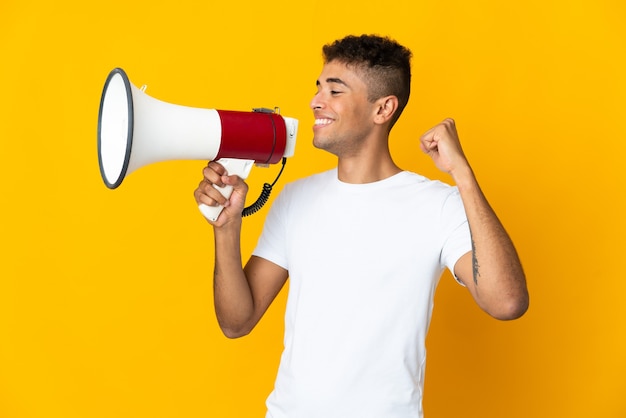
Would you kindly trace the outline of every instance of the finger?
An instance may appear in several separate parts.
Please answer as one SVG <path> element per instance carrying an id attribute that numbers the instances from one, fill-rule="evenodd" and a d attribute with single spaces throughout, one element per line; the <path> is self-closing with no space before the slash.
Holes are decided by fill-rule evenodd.
<path id="1" fill-rule="evenodd" d="M 436 148 L 437 148 L 436 131 L 436 127 L 426 132 L 420 139 L 420 147 L 423 152 L 427 153 Z"/>
<path id="2" fill-rule="evenodd" d="M 218 206 L 219 204 L 218 202 L 204 194 L 196 194 L 195 197 L 196 202 L 198 205 L 203 204 L 209 206 Z"/>
<path id="3" fill-rule="evenodd" d="M 215 187 L 217 183 L 212 183 L 208 181 L 203 180 L 199 185 L 194 194 L 198 203 L 202 203 L 206 204 L 210 206 L 216 206 L 218 205 L 227 206 L 229 200 Z"/>
<path id="4" fill-rule="evenodd" d="M 445 128 L 446 128 L 446 132 L 452 137 L 458 137 L 458 135 L 455 121 L 451 118 L 447 118 L 444 122 Z"/>
<path id="5" fill-rule="evenodd" d="M 213 199 L 205 191 L 205 183 L 201 183 L 198 188 L 194 192 L 194 197 L 198 205 L 203 204 L 210 206 L 217 206 L 218 202 Z M 214 189 L 211 185 L 211 189 Z"/>
<path id="6" fill-rule="evenodd" d="M 230 186 L 234 189 L 229 199 L 230 203 L 239 204 L 241 200 L 245 201 L 245 198 L 248 192 L 248 185 L 244 180 L 234 174 L 233 176 L 224 177 L 224 183 L 228 186 Z M 233 197 L 237 196 L 236 201 L 233 201 Z"/>
<path id="7" fill-rule="evenodd" d="M 432 139 L 434 128 L 432 128 L 424 132 L 420 138 L 420 142 L 422 142 L 422 143 L 431 141 Z"/>
<path id="8" fill-rule="evenodd" d="M 203 177 L 204 177 L 203 181 L 211 184 L 215 184 L 220 187 L 224 187 L 223 179 L 225 172 L 222 166 L 217 167 L 217 171 L 211 165 L 207 165 L 203 170 Z M 221 167 L 221 170 L 218 168 Z"/>
<path id="9" fill-rule="evenodd" d="M 223 175 L 227 174 L 227 171 L 224 166 L 216 161 L 210 161 L 207 165 L 207 166 L 221 175 Z"/>
<path id="10" fill-rule="evenodd" d="M 203 204 L 207 205 L 208 206 L 216 206 L 220 204 L 217 201 L 212 198 L 200 188 L 198 188 L 194 193 L 194 197 L 198 205 Z"/>
<path id="11" fill-rule="evenodd" d="M 229 185 L 235 187 L 233 188 L 238 188 L 242 186 L 242 184 L 245 184 L 244 180 L 239 177 L 240 176 L 234 175 L 229 176 L 227 175 L 223 175 L 220 180 L 221 180 L 224 185 Z"/>
<path id="12" fill-rule="evenodd" d="M 439 148 L 437 144 L 436 143 L 432 143 L 434 144 L 431 144 L 422 148 L 422 151 L 426 154 L 434 158 L 435 155 L 439 153 Z"/>
<path id="13" fill-rule="evenodd" d="M 446 118 L 441 122 L 447 125 L 451 125 L 454 126 L 455 124 L 455 122 L 453 118 L 447 117 L 449 118 Z"/>

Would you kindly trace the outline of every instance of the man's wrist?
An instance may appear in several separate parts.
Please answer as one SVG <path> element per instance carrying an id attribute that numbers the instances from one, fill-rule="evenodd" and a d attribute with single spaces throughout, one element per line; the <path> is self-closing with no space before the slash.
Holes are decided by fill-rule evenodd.
<path id="1" fill-rule="evenodd" d="M 468 164 L 449 172 L 455 184 L 459 189 L 464 188 L 472 187 L 476 184 L 476 180 L 475 176 L 471 168 Z"/>

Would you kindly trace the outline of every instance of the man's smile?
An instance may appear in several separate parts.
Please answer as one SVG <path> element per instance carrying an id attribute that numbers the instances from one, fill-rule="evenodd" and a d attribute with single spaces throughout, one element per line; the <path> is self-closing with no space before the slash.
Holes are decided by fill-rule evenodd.
<path id="1" fill-rule="evenodd" d="M 316 118 L 315 121 L 314 126 L 317 127 L 325 126 L 330 124 L 334 121 L 332 119 L 324 118 Z"/>

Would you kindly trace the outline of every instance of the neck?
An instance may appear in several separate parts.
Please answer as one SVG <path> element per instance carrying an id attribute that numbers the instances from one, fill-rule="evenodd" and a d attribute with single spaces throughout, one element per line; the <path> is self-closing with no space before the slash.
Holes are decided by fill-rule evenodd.
<path id="1" fill-rule="evenodd" d="M 365 153 L 349 157 L 338 157 L 338 177 L 340 181 L 347 183 L 359 184 L 370 183 L 382 180 L 392 176 L 402 171 L 395 163 L 390 154 L 387 148 L 376 153 Z"/>

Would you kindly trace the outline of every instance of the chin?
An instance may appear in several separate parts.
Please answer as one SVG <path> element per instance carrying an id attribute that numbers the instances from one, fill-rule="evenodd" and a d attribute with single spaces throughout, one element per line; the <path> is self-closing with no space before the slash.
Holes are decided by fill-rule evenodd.
<path id="1" fill-rule="evenodd" d="M 326 149 L 326 145 L 323 140 L 320 139 L 316 137 L 314 137 L 312 142 L 314 147 L 320 149 L 324 150 Z"/>
<path id="2" fill-rule="evenodd" d="M 313 142 L 313 146 L 318 149 L 332 153 L 332 150 L 330 144 L 319 141 L 314 140 Z"/>
<path id="3" fill-rule="evenodd" d="M 323 150 L 337 156 L 339 155 L 342 147 L 340 143 L 331 139 L 314 136 L 313 139 L 313 146 L 318 149 Z"/>

